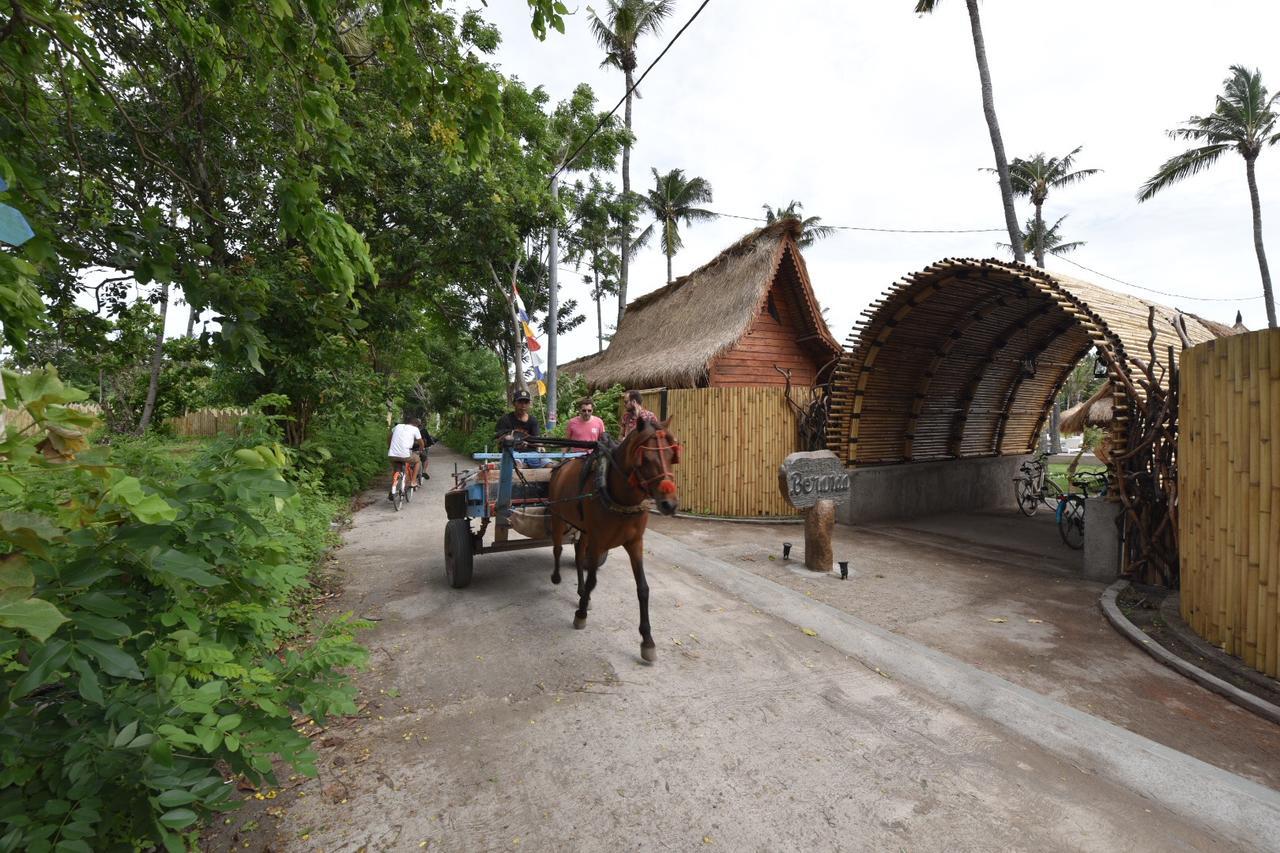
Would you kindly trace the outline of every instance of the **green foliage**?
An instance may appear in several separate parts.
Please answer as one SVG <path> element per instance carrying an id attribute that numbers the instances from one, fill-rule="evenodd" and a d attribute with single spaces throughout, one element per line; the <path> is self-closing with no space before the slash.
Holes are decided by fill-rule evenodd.
<path id="1" fill-rule="evenodd" d="M 273 782 L 272 760 L 279 759 L 305 773 L 314 773 L 314 754 L 292 724 L 294 712 L 321 718 L 355 710 L 342 668 L 363 664 L 366 655 L 352 640 L 359 625 L 345 616 L 323 626 L 298 624 L 289 604 L 307 585 L 308 568 L 328 541 L 327 524 L 338 505 L 288 481 L 289 456 L 279 444 L 220 443 L 202 451 L 183 444 L 168 454 L 154 437 L 120 444 L 112 449 L 89 448 L 83 437 L 92 420 L 66 405 L 84 397 L 48 370 L 24 375 L 4 371 L 7 409 L 25 408 L 36 424 L 21 432 L 9 426 L 0 451 L 0 679 L 0 849 L 40 851 L 161 845 L 176 851 L 192 844 L 199 819 L 232 804 L 221 769 Z"/>
<path id="2" fill-rule="evenodd" d="M 1083 448 L 1091 452 L 1095 450 L 1103 439 L 1105 434 L 1102 428 L 1091 426 L 1086 426 L 1083 433 Z"/>
<path id="3" fill-rule="evenodd" d="M 374 478 L 386 470 L 387 427 L 384 421 L 372 420 L 361 423 L 322 421 L 313 434 L 300 448 L 303 463 L 317 473 L 324 491 L 335 496 L 352 495 L 367 487 Z"/>

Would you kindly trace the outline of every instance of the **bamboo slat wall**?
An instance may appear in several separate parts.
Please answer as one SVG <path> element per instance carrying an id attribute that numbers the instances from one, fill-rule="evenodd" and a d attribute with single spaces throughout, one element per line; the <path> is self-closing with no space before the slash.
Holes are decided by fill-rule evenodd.
<path id="1" fill-rule="evenodd" d="M 204 409 L 187 413 L 181 417 L 169 418 L 164 422 L 174 435 L 190 437 L 201 436 L 211 436 L 234 433 L 239 421 L 248 412 L 238 409 Z"/>
<path id="2" fill-rule="evenodd" d="M 1197 634 L 1273 678 L 1280 674 L 1280 445 L 1280 330 L 1272 329 L 1209 341 L 1182 353 L 1179 425 L 1179 535 L 1181 562 L 1181 615 Z"/>
<path id="3" fill-rule="evenodd" d="M 777 483 L 777 469 L 785 457 L 798 449 L 795 418 L 786 401 L 783 388 L 765 387 L 721 387 L 667 390 L 666 415 L 675 417 L 670 427 L 683 445 L 682 461 L 676 472 L 682 511 L 699 514 L 742 518 L 791 517 L 799 515 L 780 495 Z M 644 408 L 661 415 L 661 391 L 644 392 Z M 802 403 L 809 390 L 805 388 L 793 390 L 793 398 Z"/>

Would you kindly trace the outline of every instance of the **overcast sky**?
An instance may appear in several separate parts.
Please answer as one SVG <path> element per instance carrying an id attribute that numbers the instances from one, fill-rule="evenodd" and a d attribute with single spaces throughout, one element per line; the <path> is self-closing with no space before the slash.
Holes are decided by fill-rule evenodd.
<path id="1" fill-rule="evenodd" d="M 798 201 L 827 224 L 903 228 L 1004 228 L 996 178 L 979 169 L 993 165 L 965 3 L 946 0 L 932 16 L 916 16 L 913 0 L 790 0 L 713 0 L 646 79 L 634 108 L 633 190 L 652 186 L 651 169 L 680 168 L 711 181 L 716 212 L 761 217 L 761 205 Z M 996 105 L 1008 156 L 1062 155 L 1083 144 L 1078 166 L 1102 168 L 1105 173 L 1049 197 L 1045 218 L 1069 214 L 1062 233 L 1088 245 L 1069 257 L 1101 273 L 1178 296 L 1161 296 L 1130 289 L 1051 257 L 1052 269 L 1226 322 L 1240 309 L 1251 329 L 1266 326 L 1242 159 L 1235 154 L 1140 206 L 1133 199 L 1138 186 L 1182 146 L 1164 134 L 1191 115 L 1209 113 L 1231 63 L 1259 67 L 1273 91 L 1280 86 L 1280 4 L 1229 0 L 1206 3 L 1031 0 L 984 0 L 981 8 Z M 894 281 L 943 257 L 995 257 L 1002 234 L 936 235 L 874 234 L 843 231 L 805 252 L 813 284 L 837 338 L 844 342 L 859 311 Z M 603 110 L 617 102 L 624 89 L 621 73 L 599 67 L 602 54 L 591 38 L 585 2 L 543 43 L 531 37 L 526 0 L 492 0 L 483 12 L 504 34 L 496 59 L 502 70 L 563 100 L 580 81 L 591 83 Z M 675 259 L 676 276 L 703 264 L 752 228 L 752 223 L 727 218 L 684 229 L 685 248 Z M 1258 178 L 1273 267 L 1280 267 L 1280 146 L 1259 158 Z M 633 259 L 629 297 L 634 298 L 665 284 L 665 259 L 653 244 Z M 680 0 L 662 33 L 639 46 L 642 70 L 695 11 L 701 0 Z M 594 311 L 560 346 L 560 362 L 595 350 Z M 587 290 L 577 276 L 561 273 L 565 294 L 588 306 Z M 1211 303 L 1189 297 L 1230 298 Z"/>

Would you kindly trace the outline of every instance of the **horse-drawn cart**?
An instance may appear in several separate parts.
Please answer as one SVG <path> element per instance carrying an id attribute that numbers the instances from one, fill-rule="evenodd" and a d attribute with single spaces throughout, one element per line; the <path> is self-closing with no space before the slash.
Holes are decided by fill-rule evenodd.
<path id="1" fill-rule="evenodd" d="M 455 486 L 444 494 L 447 521 L 444 539 L 445 568 L 450 586 L 464 589 L 472 580 L 474 555 L 550 546 L 548 483 L 559 461 L 596 449 L 596 443 L 567 439 L 537 438 L 537 444 L 578 452 L 519 452 L 513 439 L 500 440 L 500 452 L 475 454 L 476 468 L 454 473 Z M 554 461 L 546 467 L 517 467 L 518 462 Z M 485 537 L 491 526 L 494 532 L 491 541 L 486 546 Z M 511 531 L 521 534 L 518 538 L 511 538 Z M 473 529 L 473 520 L 478 520 L 478 528 Z"/>

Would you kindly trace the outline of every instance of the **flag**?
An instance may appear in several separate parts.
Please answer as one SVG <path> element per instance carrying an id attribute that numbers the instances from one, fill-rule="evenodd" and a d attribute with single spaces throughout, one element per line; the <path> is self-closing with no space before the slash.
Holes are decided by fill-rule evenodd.
<path id="1" fill-rule="evenodd" d="M 539 396 L 545 396 L 547 392 L 546 385 L 540 378 L 536 383 L 537 388 Z"/>

